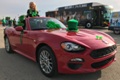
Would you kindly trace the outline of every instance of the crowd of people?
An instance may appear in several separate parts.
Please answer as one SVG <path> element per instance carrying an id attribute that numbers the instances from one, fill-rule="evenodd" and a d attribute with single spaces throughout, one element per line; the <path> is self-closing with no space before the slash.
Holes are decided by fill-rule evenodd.
<path id="1" fill-rule="evenodd" d="M 2 21 L 2 26 L 12 26 L 16 24 L 16 20 L 15 19 L 11 20 L 13 19 L 7 19 L 3 18 Z"/>

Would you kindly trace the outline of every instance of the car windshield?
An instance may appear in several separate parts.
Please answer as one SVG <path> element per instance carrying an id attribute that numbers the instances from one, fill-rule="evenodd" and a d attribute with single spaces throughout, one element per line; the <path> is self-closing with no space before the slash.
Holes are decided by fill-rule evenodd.
<path id="1" fill-rule="evenodd" d="M 46 26 L 48 22 L 48 21 L 52 21 L 57 24 L 59 24 L 61 28 L 66 28 L 65 25 L 56 19 L 52 18 L 30 18 L 30 26 L 32 30 L 41 30 L 48 29 L 48 27 Z"/>

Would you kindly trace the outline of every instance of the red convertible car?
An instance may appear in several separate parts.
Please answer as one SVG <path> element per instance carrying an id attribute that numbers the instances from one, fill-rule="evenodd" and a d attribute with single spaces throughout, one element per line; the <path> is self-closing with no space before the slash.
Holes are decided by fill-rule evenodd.
<path id="1" fill-rule="evenodd" d="M 4 31 L 5 48 L 8 53 L 10 53 L 13 51 L 18 53 L 38 63 L 40 68 L 40 69 L 44 75 L 50 77 L 55 75 L 56 73 L 73 74 L 85 73 L 94 72 L 102 69 L 107 67 L 112 64 L 111 63 L 115 61 L 116 48 L 117 48 L 116 44 L 113 38 L 108 35 L 108 34 L 98 31 L 85 29 L 81 29 L 77 32 L 67 31 L 65 26 L 59 21 L 53 18 L 40 17 L 36 17 L 32 18 L 25 18 L 24 29 L 23 26 L 10 27 L 6 27 Z M 46 25 L 48 21 L 53 21 L 61 26 L 61 28 L 59 29 L 48 29 L 48 27 Z"/>

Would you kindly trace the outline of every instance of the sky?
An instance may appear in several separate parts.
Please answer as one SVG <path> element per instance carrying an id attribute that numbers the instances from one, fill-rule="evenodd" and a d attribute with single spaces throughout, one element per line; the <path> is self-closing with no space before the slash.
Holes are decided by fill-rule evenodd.
<path id="1" fill-rule="evenodd" d="M 9 16 L 12 18 L 16 18 L 20 15 L 26 15 L 27 13 L 28 8 L 29 10 L 29 2 L 31 2 L 31 1 L 36 3 L 38 11 L 39 11 L 40 16 L 45 16 L 45 12 L 53 10 L 55 10 L 59 7 L 72 5 L 85 3 L 94 2 L 98 2 L 104 4 L 113 6 L 114 10 L 116 11 L 120 11 L 120 0 L 0 0 L 0 19 L 4 17 Z"/>

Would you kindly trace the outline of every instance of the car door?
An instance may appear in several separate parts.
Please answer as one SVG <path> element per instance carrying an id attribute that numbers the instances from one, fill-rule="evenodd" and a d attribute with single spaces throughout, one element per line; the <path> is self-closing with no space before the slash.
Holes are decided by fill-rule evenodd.
<path id="1" fill-rule="evenodd" d="M 20 37 L 19 37 L 21 33 L 21 31 L 18 31 L 14 28 L 12 32 L 11 30 L 11 34 L 9 38 L 10 40 L 10 42 L 14 49 L 17 50 L 20 42 Z"/>
<path id="2" fill-rule="evenodd" d="M 35 49 L 34 44 L 35 46 L 35 40 L 33 36 L 31 36 L 31 32 L 33 31 L 28 30 L 24 30 L 22 34 L 20 34 L 19 40 L 20 38 L 19 43 L 19 49 L 22 55 L 26 56 L 27 57 L 32 59 L 34 57 Z M 34 34 L 34 36 L 35 36 L 35 35 Z"/>

